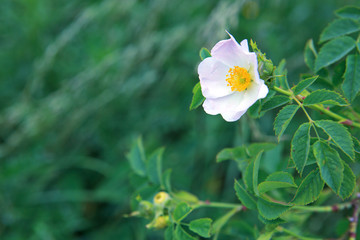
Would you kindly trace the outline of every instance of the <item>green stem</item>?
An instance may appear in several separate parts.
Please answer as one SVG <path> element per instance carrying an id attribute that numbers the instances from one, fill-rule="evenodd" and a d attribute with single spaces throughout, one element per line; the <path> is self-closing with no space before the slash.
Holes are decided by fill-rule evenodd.
<path id="1" fill-rule="evenodd" d="M 243 205 L 239 204 L 228 203 L 216 202 L 209 202 L 199 201 L 199 203 L 193 206 L 194 209 L 204 207 L 222 208 L 235 208 L 242 209 L 243 207 Z"/>
<path id="2" fill-rule="evenodd" d="M 348 121 L 348 123 L 347 124 L 354 127 L 360 128 L 360 123 L 355 122 L 351 121 L 348 119 L 327 109 L 323 107 L 323 106 L 319 104 L 317 104 L 309 106 L 309 108 L 320 111 L 321 112 L 339 121 L 340 122 Z M 274 85 L 273 89 L 278 92 L 288 96 L 293 96 L 293 93 L 289 90 L 285 90 L 275 86 Z M 297 97 L 295 96 L 293 97 L 295 97 L 294 99 Z"/>

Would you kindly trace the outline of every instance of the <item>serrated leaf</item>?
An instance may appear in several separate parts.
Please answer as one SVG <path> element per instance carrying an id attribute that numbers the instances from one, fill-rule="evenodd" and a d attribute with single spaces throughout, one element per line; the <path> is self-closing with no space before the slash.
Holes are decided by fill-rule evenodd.
<path id="1" fill-rule="evenodd" d="M 264 103 L 261 109 L 261 111 L 268 111 L 275 108 L 279 107 L 288 103 L 292 100 L 288 97 L 280 95 L 276 95 L 278 96 L 275 96 L 268 101 Z"/>
<path id="2" fill-rule="evenodd" d="M 360 23 L 351 19 L 345 18 L 343 19 L 337 19 L 330 23 L 323 31 L 320 36 L 320 42 L 322 42 L 337 37 L 355 32 L 360 30 Z"/>
<path id="3" fill-rule="evenodd" d="M 269 191 L 280 188 L 297 187 L 292 176 L 289 173 L 285 172 L 277 172 L 273 173 L 266 178 L 266 180 L 258 185 L 259 193 L 261 194 L 266 192 Z"/>
<path id="4" fill-rule="evenodd" d="M 300 126 L 295 133 L 293 138 L 291 142 L 291 157 L 293 160 L 296 168 L 298 172 L 302 175 L 303 170 L 307 162 L 308 156 L 309 156 L 310 146 L 310 130 L 311 126 L 310 123 L 305 123 L 301 125 Z"/>
<path id="5" fill-rule="evenodd" d="M 176 227 L 175 232 L 175 239 L 178 240 L 195 240 L 198 239 L 192 236 L 183 229 L 179 223 Z"/>
<path id="6" fill-rule="evenodd" d="M 307 41 L 304 52 L 304 60 L 306 64 L 312 72 L 315 68 L 315 60 L 317 56 L 317 52 L 314 45 L 313 40 L 314 39 L 311 39 Z"/>
<path id="7" fill-rule="evenodd" d="M 200 82 L 199 82 L 194 86 L 193 90 L 193 94 L 192 101 L 190 105 L 190 110 L 193 110 L 197 108 L 204 102 L 205 98 L 202 94 Z"/>
<path id="8" fill-rule="evenodd" d="M 343 83 L 343 77 L 345 72 L 345 68 L 346 66 L 345 61 L 342 61 L 334 67 L 333 75 L 332 78 L 332 82 L 334 86 L 337 86 Z"/>
<path id="9" fill-rule="evenodd" d="M 162 182 L 162 156 L 165 149 L 163 147 L 156 150 L 151 154 L 146 163 L 146 168 L 148 177 L 150 181 L 156 184 L 163 185 Z"/>
<path id="10" fill-rule="evenodd" d="M 328 66 L 333 63 L 337 61 L 343 57 L 352 50 L 355 46 L 355 40 L 350 37 L 346 36 L 342 36 L 332 40 L 323 45 L 315 61 L 315 72 L 319 71 L 322 68 Z"/>
<path id="11" fill-rule="evenodd" d="M 280 141 L 280 139 L 290 122 L 295 114 L 299 108 L 299 106 L 297 105 L 288 105 L 279 111 L 279 112 L 276 118 L 275 117 L 274 127 L 275 133 L 278 137 L 278 141 Z"/>
<path id="12" fill-rule="evenodd" d="M 276 225 L 281 224 L 286 222 L 286 221 L 280 218 L 278 218 L 271 220 L 265 219 L 262 215 L 258 214 L 258 217 L 261 222 L 265 224 L 269 224 Z"/>
<path id="13" fill-rule="evenodd" d="M 349 165 L 343 162 L 344 167 L 343 178 L 339 192 L 339 195 L 343 200 L 350 197 L 353 193 L 355 189 L 356 185 L 356 178 L 352 170 L 349 166 Z"/>
<path id="14" fill-rule="evenodd" d="M 134 143 L 133 144 L 130 151 L 126 156 L 129 161 L 130 165 L 132 169 L 137 175 L 141 176 L 145 176 L 146 174 L 146 159 L 142 141 L 141 137 L 138 137 Z"/>
<path id="15" fill-rule="evenodd" d="M 266 143 L 253 143 L 246 148 L 247 151 L 249 155 L 250 156 L 252 157 L 257 155 L 259 152 L 263 151 L 265 152 L 274 149 L 277 145 L 273 143 L 268 143 L 264 142 Z"/>
<path id="16" fill-rule="evenodd" d="M 335 12 L 336 14 L 337 15 L 344 18 L 359 19 L 360 19 L 360 7 L 356 6 L 346 6 L 344 7 L 339 9 Z"/>
<path id="17" fill-rule="evenodd" d="M 245 183 L 247 187 L 250 191 L 254 193 L 258 196 L 259 194 L 257 187 L 258 180 L 258 176 L 259 166 L 260 161 L 263 151 L 262 151 L 258 153 L 257 156 L 252 158 L 248 166 L 245 171 L 244 178 Z"/>
<path id="18" fill-rule="evenodd" d="M 239 146 L 241 147 L 230 148 L 226 148 L 220 151 L 216 156 L 216 162 L 221 162 L 226 160 L 230 160 L 241 159 L 247 157 L 246 150 L 247 149 L 243 146 Z"/>
<path id="19" fill-rule="evenodd" d="M 210 51 L 206 48 L 201 48 L 199 52 L 199 57 L 200 55 L 201 60 L 203 60 L 208 57 L 211 57 L 211 55 Z"/>
<path id="20" fill-rule="evenodd" d="M 257 202 L 258 210 L 261 215 L 262 216 L 266 219 L 271 220 L 276 219 L 282 215 L 280 214 L 282 214 L 291 208 L 291 206 L 279 204 L 280 203 L 270 202 L 261 198 L 259 198 Z"/>
<path id="21" fill-rule="evenodd" d="M 247 208 L 250 209 L 257 209 L 256 202 L 252 196 L 248 193 L 242 184 L 235 180 L 234 189 L 235 187 L 236 194 L 241 203 Z"/>
<path id="22" fill-rule="evenodd" d="M 338 195 L 343 178 L 344 166 L 337 151 L 333 149 L 325 142 L 319 140 L 313 145 L 313 149 L 316 160 L 320 170 L 321 177 L 330 188 Z"/>
<path id="23" fill-rule="evenodd" d="M 319 76 L 314 76 L 304 79 L 297 84 L 293 89 L 293 91 L 294 95 L 298 95 L 299 94 L 312 84 L 318 77 Z"/>
<path id="24" fill-rule="evenodd" d="M 318 199 L 322 190 L 324 186 L 324 182 L 321 178 L 320 173 L 318 170 L 313 170 L 315 171 L 310 172 L 303 180 L 300 185 L 292 202 L 293 203 L 299 205 L 306 205 Z"/>
<path id="25" fill-rule="evenodd" d="M 305 98 L 304 102 L 302 103 L 306 106 L 308 106 L 316 104 L 330 104 L 340 106 L 345 106 L 349 105 L 341 96 L 341 95 L 336 92 L 328 90 L 322 89 L 313 92 Z"/>
<path id="26" fill-rule="evenodd" d="M 354 145 L 354 151 L 359 154 L 360 154 L 360 144 L 359 140 L 354 137 L 352 137 L 352 138 Z"/>
<path id="27" fill-rule="evenodd" d="M 202 237 L 209 238 L 211 235 L 211 227 L 212 219 L 208 218 L 201 218 L 191 221 L 189 224 L 189 229 Z"/>
<path id="28" fill-rule="evenodd" d="M 353 55 L 349 55 L 346 60 L 346 68 L 344 76 L 345 79 L 342 85 L 342 89 L 346 98 L 350 101 L 353 101 L 360 90 L 360 56 L 359 54 L 355 54 Z"/>
<path id="29" fill-rule="evenodd" d="M 186 202 L 180 202 L 175 208 L 173 212 L 173 219 L 177 222 L 179 222 L 184 219 L 187 215 L 191 213 L 192 209 Z"/>
<path id="30" fill-rule="evenodd" d="M 323 129 L 328 136 L 330 136 L 335 143 L 349 158 L 353 160 L 355 155 L 354 151 L 353 144 L 350 133 L 348 131 L 344 126 L 336 122 L 329 120 L 318 120 L 320 121 L 315 121 L 316 126 L 317 126 Z"/>
<path id="31" fill-rule="evenodd" d="M 285 59 L 282 59 L 279 64 L 279 66 L 277 66 L 274 72 L 274 76 L 278 76 L 276 77 L 275 78 L 275 85 L 284 89 L 289 89 L 287 79 L 287 71 L 285 67 L 286 63 Z"/>

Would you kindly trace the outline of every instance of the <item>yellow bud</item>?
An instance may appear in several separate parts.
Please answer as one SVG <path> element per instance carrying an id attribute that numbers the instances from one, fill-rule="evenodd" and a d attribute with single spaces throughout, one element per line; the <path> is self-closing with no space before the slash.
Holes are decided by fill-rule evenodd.
<path id="1" fill-rule="evenodd" d="M 163 207 L 164 207 L 166 203 L 170 200 L 170 197 L 168 193 L 164 192 L 160 192 L 156 194 L 153 200 L 155 205 L 159 205 Z"/>
<path id="2" fill-rule="evenodd" d="M 154 223 L 153 226 L 156 229 L 161 229 L 167 227 L 167 226 L 169 222 L 169 216 L 158 216 L 160 217 L 156 218 Z"/>

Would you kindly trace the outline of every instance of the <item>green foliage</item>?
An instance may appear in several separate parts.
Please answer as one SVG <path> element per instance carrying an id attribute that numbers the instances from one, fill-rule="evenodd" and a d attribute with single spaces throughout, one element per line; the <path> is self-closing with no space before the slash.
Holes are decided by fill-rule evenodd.
<path id="1" fill-rule="evenodd" d="M 258 185 L 258 189 L 260 194 L 262 194 L 272 190 L 280 188 L 297 187 L 292 176 L 289 173 L 285 172 L 274 172 L 266 178 L 266 180 Z"/>
<path id="2" fill-rule="evenodd" d="M 279 96 L 276 96 L 272 97 L 269 101 L 265 102 L 261 109 L 263 111 L 268 111 L 275 108 L 279 107 L 288 103 L 292 100 L 285 96 L 277 95 Z"/>
<path id="3" fill-rule="evenodd" d="M 193 240 L 198 239 L 194 237 L 188 233 L 179 225 L 177 225 L 175 231 L 175 239 L 178 240 Z"/>
<path id="4" fill-rule="evenodd" d="M 336 92 L 323 89 L 321 89 L 313 92 L 305 98 L 305 99 L 303 103 L 306 106 L 317 104 L 329 104 L 341 106 L 345 106 L 349 104 L 342 98 L 340 94 L 336 93 Z"/>
<path id="5" fill-rule="evenodd" d="M 343 199 L 349 198 L 353 193 L 355 189 L 356 185 L 356 178 L 352 170 L 347 163 L 343 162 L 344 168 L 343 177 L 339 191 L 339 196 Z"/>
<path id="6" fill-rule="evenodd" d="M 302 80 L 292 89 L 294 94 L 297 95 L 304 91 L 307 88 L 312 84 L 313 84 L 318 77 L 319 76 L 312 76 L 314 77 L 310 77 Z"/>
<path id="7" fill-rule="evenodd" d="M 259 198 L 257 202 L 258 209 L 261 216 L 265 218 L 265 219 L 272 220 L 276 219 L 291 208 L 291 206 L 284 205 L 270 201 L 268 201 L 262 198 Z"/>
<path id="8" fill-rule="evenodd" d="M 315 121 L 316 126 L 323 129 L 326 133 L 334 142 L 350 159 L 354 159 L 355 154 L 354 153 L 353 143 L 351 137 L 351 136 L 347 129 L 342 125 L 333 121 L 329 120 L 318 120 L 320 121 Z"/>
<path id="9" fill-rule="evenodd" d="M 295 164 L 295 166 L 297 170 L 300 174 L 301 175 L 306 164 L 308 159 L 310 148 L 310 132 L 311 124 L 309 123 L 304 123 L 299 127 L 294 135 L 294 136 L 291 143 L 291 156 Z"/>
<path id="10" fill-rule="evenodd" d="M 202 61 L 203 60 L 206 58 L 211 57 L 211 55 L 210 51 L 206 48 L 201 48 L 200 53 L 199 51 L 199 55 Z"/>
<path id="11" fill-rule="evenodd" d="M 275 133 L 278 137 L 278 141 L 280 141 L 280 139 L 290 122 L 295 114 L 299 108 L 299 106 L 295 105 L 287 105 L 281 110 L 279 112 L 276 118 L 275 117 L 274 127 Z"/>
<path id="12" fill-rule="evenodd" d="M 313 146 L 314 154 L 320 171 L 321 177 L 330 188 L 337 194 L 338 194 L 343 178 L 344 165 L 338 153 L 333 149 L 325 142 L 320 140 L 316 142 Z"/>
<path id="13" fill-rule="evenodd" d="M 360 77 L 360 58 L 359 54 L 355 54 L 353 55 L 349 55 L 346 60 L 346 70 L 344 75 L 345 79 L 342 85 L 342 89 L 346 98 L 350 101 L 352 102 L 353 101 L 360 90 L 360 83 L 358 80 Z"/>
<path id="14" fill-rule="evenodd" d="M 257 156 L 252 158 L 244 174 L 244 181 L 247 187 L 250 191 L 254 193 L 258 196 L 259 195 L 258 186 L 258 177 L 260 160 L 263 153 L 262 151 L 255 155 Z"/>
<path id="15" fill-rule="evenodd" d="M 311 172 L 303 179 L 296 192 L 296 194 L 292 202 L 293 203 L 299 205 L 305 205 L 315 201 L 318 199 L 324 186 L 324 182 L 322 179 L 318 170 L 315 170 Z"/>
<path id="16" fill-rule="evenodd" d="M 193 97 L 190 106 L 190 110 L 193 110 L 197 108 L 203 103 L 205 99 L 202 94 L 201 89 L 200 82 L 196 84 L 193 89 Z"/>
<path id="17" fill-rule="evenodd" d="M 315 60 L 317 56 L 317 52 L 316 50 L 312 39 L 308 40 L 305 46 L 304 55 L 304 60 L 306 64 L 309 68 L 311 71 L 315 72 Z"/>
<path id="18" fill-rule="evenodd" d="M 189 229 L 202 237 L 209 238 L 211 235 L 211 229 L 212 219 L 208 218 L 201 218 L 191 221 L 189 224 Z"/>
<path id="19" fill-rule="evenodd" d="M 315 64 L 315 70 L 316 72 L 320 70 L 322 68 L 328 66 L 333 63 L 337 61 L 343 57 L 352 50 L 355 46 L 355 41 L 350 37 L 346 36 L 342 36 L 342 37 L 337 38 L 330 41 L 323 45 L 316 59 Z"/>
<path id="20" fill-rule="evenodd" d="M 349 34 L 360 30 L 360 23 L 351 19 L 343 18 L 345 19 L 339 19 L 335 20 L 328 25 L 321 34 L 320 36 L 320 40 L 321 42 L 329 40 L 340 36 Z"/>
<path id="21" fill-rule="evenodd" d="M 146 159 L 142 141 L 143 140 L 139 137 L 133 144 L 131 149 L 129 153 L 128 152 L 127 157 L 134 172 L 141 176 L 145 176 L 146 172 Z"/>
<path id="22" fill-rule="evenodd" d="M 156 150 L 151 154 L 146 163 L 147 174 L 151 182 L 158 185 L 163 185 L 162 180 L 162 159 L 163 153 L 165 149 L 164 148 L 160 148 Z"/>
<path id="23" fill-rule="evenodd" d="M 189 215 L 192 210 L 190 206 L 185 202 L 181 202 L 183 203 L 178 204 L 174 210 L 173 215 L 174 220 L 177 222 L 179 222 L 183 220 L 187 215 Z"/>
<path id="24" fill-rule="evenodd" d="M 248 193 L 242 184 L 235 180 L 235 188 L 236 194 L 241 203 L 247 208 L 252 209 L 256 209 L 257 207 L 256 202 L 253 197 Z"/>
<path id="25" fill-rule="evenodd" d="M 345 7 L 338 9 L 335 13 L 339 16 L 345 18 L 349 18 L 356 19 L 356 20 L 360 19 L 360 7 L 356 6 L 345 6 Z"/>

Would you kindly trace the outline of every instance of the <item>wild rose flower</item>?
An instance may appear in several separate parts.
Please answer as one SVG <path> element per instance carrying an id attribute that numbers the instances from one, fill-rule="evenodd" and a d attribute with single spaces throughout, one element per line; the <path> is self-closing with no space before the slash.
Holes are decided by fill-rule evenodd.
<path id="1" fill-rule="evenodd" d="M 268 94 L 268 89 L 263 80 L 259 77 L 257 57 L 254 52 L 249 52 L 248 43 L 245 39 L 239 44 L 229 32 L 230 39 L 220 41 L 211 49 L 211 56 L 203 60 L 198 67 L 198 72 L 203 96 L 206 98 L 203 104 L 203 107 L 206 113 L 213 115 L 221 114 L 224 119 L 229 122 L 238 120 L 247 110 L 251 106 L 259 99 L 263 98 Z"/>

